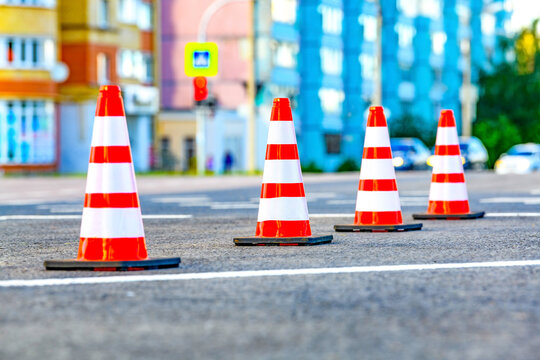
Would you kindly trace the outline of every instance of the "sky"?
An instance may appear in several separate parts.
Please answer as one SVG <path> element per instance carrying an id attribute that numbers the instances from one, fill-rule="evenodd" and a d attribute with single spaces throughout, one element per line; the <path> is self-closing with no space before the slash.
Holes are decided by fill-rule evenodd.
<path id="1" fill-rule="evenodd" d="M 511 31 L 518 31 L 522 28 L 530 25 L 534 19 L 540 18 L 540 0 L 513 0 L 513 14 L 511 22 Z"/>

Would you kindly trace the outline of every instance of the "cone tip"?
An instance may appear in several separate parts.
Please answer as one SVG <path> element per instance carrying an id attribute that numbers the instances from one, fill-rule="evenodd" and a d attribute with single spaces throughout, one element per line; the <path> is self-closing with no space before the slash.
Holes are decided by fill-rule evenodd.
<path id="1" fill-rule="evenodd" d="M 121 91 L 120 87 L 117 85 L 103 85 L 101 86 L 100 87 L 99 92 L 103 94 L 111 94 L 120 93 Z"/>
<path id="2" fill-rule="evenodd" d="M 441 115 L 451 116 L 455 115 L 453 113 L 453 110 L 446 109 L 442 109 L 444 110 L 441 110 Z"/>
<path id="3" fill-rule="evenodd" d="M 275 105 L 286 106 L 290 106 L 290 102 L 288 98 L 274 98 L 273 103 Z"/>

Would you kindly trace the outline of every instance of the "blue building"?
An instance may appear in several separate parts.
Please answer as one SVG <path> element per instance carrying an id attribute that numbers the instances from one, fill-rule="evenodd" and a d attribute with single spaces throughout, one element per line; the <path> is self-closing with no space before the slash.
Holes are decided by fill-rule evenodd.
<path id="1" fill-rule="evenodd" d="M 272 97 L 289 97 L 293 100 L 295 121 L 301 159 L 304 166 L 312 164 L 326 171 L 334 171 L 348 158 L 360 163 L 362 155 L 363 132 L 367 107 L 373 104 L 382 104 L 385 108 L 389 122 L 409 115 L 431 127 L 435 127 L 441 108 L 453 109 L 460 129 L 463 103 L 474 101 L 474 84 L 478 79 L 478 72 L 501 60 L 504 55 L 497 50 L 498 36 L 505 34 L 505 24 L 510 19 L 503 0 L 260 0 L 256 10 L 257 65 L 256 77 L 261 86 L 258 95 L 258 143 L 264 143 Z M 259 145 L 258 164 L 261 169 L 265 148 Z"/>

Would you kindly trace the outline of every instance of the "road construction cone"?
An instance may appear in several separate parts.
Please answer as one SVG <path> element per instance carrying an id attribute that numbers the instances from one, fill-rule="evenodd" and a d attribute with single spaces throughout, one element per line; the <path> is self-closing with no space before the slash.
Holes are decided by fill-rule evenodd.
<path id="1" fill-rule="evenodd" d="M 128 133 L 122 98 L 119 87 L 109 85 L 100 87 L 94 124 L 93 134 L 80 236 L 80 241 L 77 259 L 71 260 L 46 260 L 45 267 L 50 270 L 135 270 L 177 267 L 181 258 L 148 259 L 144 232 L 135 179 Z"/>
<path id="2" fill-rule="evenodd" d="M 239 237 L 234 239 L 235 245 L 312 245 L 331 242 L 333 235 L 312 236 L 296 140 L 295 131 L 290 104 L 288 98 L 276 98 L 274 100 L 269 129 L 258 217 L 255 237 Z"/>
<path id="3" fill-rule="evenodd" d="M 357 195 L 355 218 L 354 224 L 348 225 L 335 225 L 334 230 L 339 231 L 401 231 L 418 230 L 422 229 L 422 224 L 403 224 L 402 215 L 394 168 L 386 119 L 382 107 L 374 106 L 369 108 L 369 114 L 365 136 L 363 158 L 361 165 L 359 187 Z"/>
<path id="4" fill-rule="evenodd" d="M 435 150 L 435 154 L 433 158 L 433 169 L 428 208 L 427 213 L 419 214 L 413 214 L 414 219 L 471 219 L 483 217 L 485 212 L 470 212 L 468 197 L 457 132 L 453 111 L 451 110 L 443 110 L 440 116 L 436 140 Z"/>

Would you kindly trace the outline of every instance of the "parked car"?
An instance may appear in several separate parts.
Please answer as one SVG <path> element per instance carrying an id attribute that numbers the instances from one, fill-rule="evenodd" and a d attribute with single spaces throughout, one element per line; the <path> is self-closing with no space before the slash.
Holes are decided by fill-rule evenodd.
<path id="1" fill-rule="evenodd" d="M 425 169 L 427 168 L 426 163 L 427 159 L 430 155 L 430 151 L 420 139 L 416 138 L 391 138 L 391 145 L 394 167 L 398 170 Z"/>
<path id="2" fill-rule="evenodd" d="M 523 174 L 540 170 L 540 145 L 533 143 L 527 143 L 525 144 L 520 144 L 512 146 L 507 153 L 502 154 L 496 162 L 495 165 L 495 172 L 498 174 Z"/>
<path id="3" fill-rule="evenodd" d="M 464 169 L 470 169 L 479 170 L 486 169 L 487 165 L 488 157 L 488 153 L 486 149 L 481 140 L 473 136 L 467 137 L 459 136 L 460 151 L 464 161 L 463 165 Z"/>

